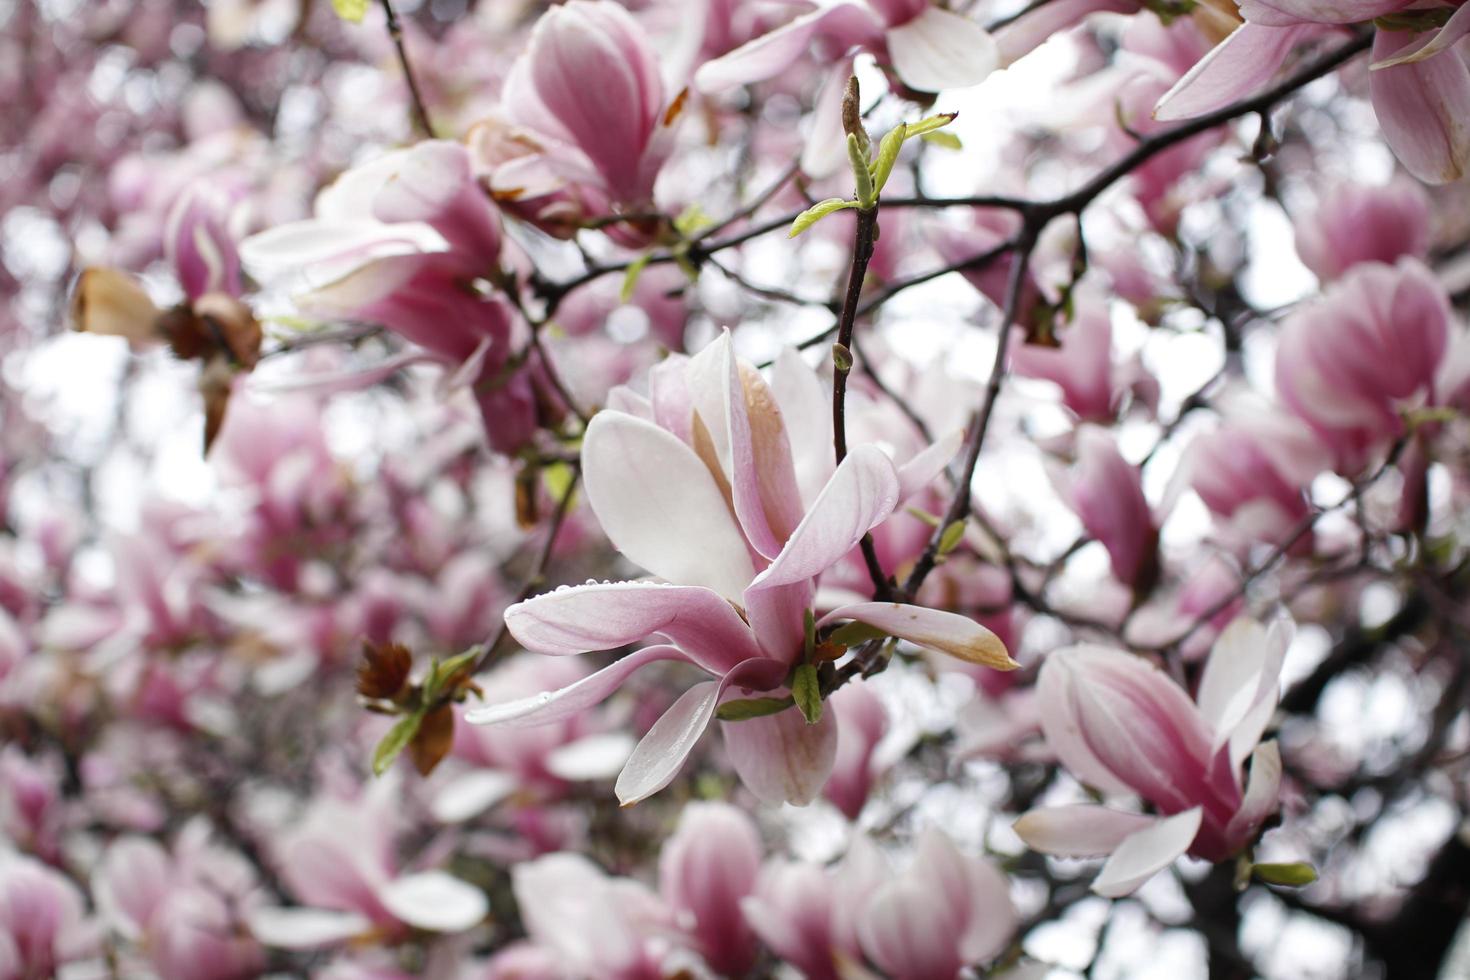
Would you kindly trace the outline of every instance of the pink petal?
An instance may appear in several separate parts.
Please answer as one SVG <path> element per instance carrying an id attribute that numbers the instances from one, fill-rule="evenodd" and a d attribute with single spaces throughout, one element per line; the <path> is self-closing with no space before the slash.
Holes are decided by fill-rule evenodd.
<path id="1" fill-rule="evenodd" d="M 1029 811 L 1015 821 L 1013 828 L 1030 849 L 1046 854 L 1076 858 L 1098 857 L 1110 854 L 1129 836 L 1154 824 L 1157 818 L 1139 814 L 1129 813 L 1093 804 L 1078 804 L 1038 808 Z"/>
<path id="2" fill-rule="evenodd" d="M 614 778 L 626 763 L 636 743 L 630 735 L 619 731 L 589 736 L 556 748 L 547 755 L 545 764 L 548 772 L 560 779 L 568 781 L 588 781 Z"/>
<path id="3" fill-rule="evenodd" d="M 373 924 L 366 917 L 356 913 L 310 908 L 286 908 L 267 907 L 252 909 L 246 916 L 247 925 L 254 937 L 265 945 L 287 949 L 315 949 L 342 943 L 369 932 Z"/>
<path id="4" fill-rule="evenodd" d="M 1270 81 L 1295 45 L 1311 29 L 1304 27 L 1270 27 L 1248 22 L 1243 24 L 1212 50 L 1174 85 L 1160 100 L 1154 110 L 1154 118 L 1163 121 L 1181 120 L 1205 114 L 1249 95 Z"/>
<path id="5" fill-rule="evenodd" d="M 740 662 L 759 655 L 749 629 L 730 603 L 708 588 L 647 582 L 623 582 L 564 587 L 513 605 L 505 612 L 506 625 L 513 636 L 528 649 L 545 654 L 566 655 L 618 648 L 658 633 L 687 652 L 692 660 L 712 673 L 721 675 Z"/>
<path id="6" fill-rule="evenodd" d="M 953 459 L 962 444 L 964 436 L 963 430 L 955 430 L 913 456 L 897 469 L 900 503 L 907 500 L 917 493 L 927 488 L 945 469 Z"/>
<path id="7" fill-rule="evenodd" d="M 658 576 L 676 584 L 705 586 L 736 601 L 755 574 L 744 540 L 712 475 L 696 454 L 677 437 L 642 419 L 605 411 L 597 414 L 588 426 L 581 455 L 588 498 L 608 538 L 627 558 Z"/>
<path id="8" fill-rule="evenodd" d="M 1283 769 L 1278 745 L 1274 740 L 1257 746 L 1251 756 L 1251 767 L 1245 794 L 1240 806 L 1227 828 L 1227 836 L 1233 845 L 1245 847 L 1258 831 L 1261 825 L 1277 808 Z"/>
<path id="9" fill-rule="evenodd" d="M 809 725 L 799 711 L 794 708 L 773 715 L 736 722 L 721 722 L 726 751 L 732 765 L 744 784 L 761 802 L 774 805 L 786 802 L 799 806 L 809 805 L 820 793 L 835 762 L 837 747 L 836 721 L 832 712 L 825 712 L 817 724 Z"/>
<path id="10" fill-rule="evenodd" d="M 1019 666 L 1009 655 L 1003 643 L 991 630 L 963 615 L 909 604 L 885 602 L 870 602 L 839 607 L 821 618 L 819 626 L 840 620 L 853 620 L 867 624 L 922 647 L 944 653 L 965 661 L 1002 670 L 1012 670 Z"/>
<path id="11" fill-rule="evenodd" d="M 615 784 L 615 792 L 621 805 L 629 806 L 649 797 L 670 783 L 708 726 L 725 691 L 732 685 L 748 685 L 760 690 L 770 690 L 780 683 L 787 670 L 786 665 L 767 659 L 754 659 L 738 665 L 720 680 L 700 683 L 684 693 L 658 720 L 634 749 Z"/>
<path id="12" fill-rule="evenodd" d="M 1325 24 L 1345 24 L 1358 23 L 1401 10 L 1406 6 L 1404 0 L 1243 0 L 1240 4 L 1241 15 L 1251 22 L 1281 26 L 1307 21 Z"/>
<path id="13" fill-rule="evenodd" d="M 1406 169 L 1417 178 L 1431 184 L 1451 183 L 1464 175 L 1470 156 L 1470 69 L 1459 56 L 1451 54 L 1416 63 L 1403 64 L 1370 73 L 1369 85 L 1372 103 L 1387 142 Z M 1372 53 L 1376 61 L 1386 60 L 1411 43 L 1415 34 L 1377 30 Z"/>
<path id="14" fill-rule="evenodd" d="M 830 394 L 811 367 L 806 364 L 794 349 L 786 348 L 777 358 L 772 371 L 771 389 L 788 424 L 788 429 L 802 502 L 808 506 L 815 500 L 835 469 L 835 461 L 831 451 L 833 440 Z"/>
<path id="15" fill-rule="evenodd" d="M 1213 733 L 1211 753 L 1230 743 L 1234 751 L 1237 729 L 1252 741 L 1243 751 L 1248 753 L 1258 739 L 1276 703 L 1277 683 L 1288 640 L 1284 625 L 1277 623 L 1271 632 L 1253 620 L 1243 618 L 1233 621 L 1219 636 L 1205 665 L 1196 699 L 1202 717 Z M 1234 763 L 1238 765 L 1245 758 L 1243 753 Z"/>
<path id="16" fill-rule="evenodd" d="M 1093 891 L 1105 897 L 1116 898 L 1129 894 L 1159 871 L 1167 867 L 1187 851 L 1200 827 L 1203 809 L 1196 807 L 1156 822 L 1151 826 L 1131 835 L 1123 841 L 1108 860 L 1092 886 Z"/>
<path id="17" fill-rule="evenodd" d="M 1080 781 L 1106 793 L 1131 793 L 1131 788 L 1096 755 L 1083 734 L 1076 704 L 1078 673 L 1068 662 L 1070 652 L 1081 648 L 1070 648 L 1050 654 L 1043 664 L 1037 683 L 1037 705 L 1047 743 L 1067 769 Z"/>
<path id="18" fill-rule="evenodd" d="M 858 922 L 858 935 L 864 952 L 883 971 L 883 975 L 898 980 L 924 980 L 956 977 L 965 963 L 960 957 L 954 923 L 947 915 L 937 914 L 935 893 L 924 882 L 905 877 L 886 881 L 862 904 Z"/>
<path id="19" fill-rule="evenodd" d="M 521 728 L 552 724 L 572 717 L 600 703 L 612 694 L 637 670 L 650 663 L 662 660 L 688 660 L 687 655 L 677 648 L 669 646 L 649 646 L 636 651 L 606 667 L 562 689 L 465 711 L 464 720 L 471 724 L 504 725 Z"/>
<path id="20" fill-rule="evenodd" d="M 1401 64 L 1418 62 L 1446 51 L 1470 32 L 1470 6 L 1460 6 L 1441 29 L 1427 38 L 1424 44 L 1411 49 L 1401 49 L 1397 55 L 1386 60 L 1373 62 L 1370 66 L 1371 70 L 1378 71 Z"/>
<path id="21" fill-rule="evenodd" d="M 978 24 L 968 18 L 931 5 L 919 16 L 886 32 L 886 42 L 895 71 L 905 84 L 919 91 L 940 92 L 947 89 L 973 86 L 984 80 L 999 65 L 999 51 L 995 40 Z"/>
<path id="22" fill-rule="evenodd" d="M 695 74 L 695 88 L 707 93 L 718 93 L 741 85 L 774 77 L 782 73 L 802 57 L 818 36 L 833 38 L 844 47 L 876 44 L 881 38 L 883 25 L 867 6 L 843 3 L 807 13 L 721 57 L 706 63 Z"/>
<path id="23" fill-rule="evenodd" d="M 871 445 L 856 446 L 839 467 L 775 559 L 751 584 L 752 590 L 796 583 L 817 576 L 840 560 L 858 544 L 864 534 L 891 514 L 897 502 L 899 486 L 894 465 L 881 450 Z"/>

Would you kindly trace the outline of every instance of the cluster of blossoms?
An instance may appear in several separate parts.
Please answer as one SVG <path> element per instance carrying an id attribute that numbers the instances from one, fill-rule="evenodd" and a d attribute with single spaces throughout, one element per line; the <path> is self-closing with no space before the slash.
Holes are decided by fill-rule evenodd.
<path id="1" fill-rule="evenodd" d="M 485 0 L 469 4 L 114 1 L 83 11 L 25 0 L 0 13 L 0 200 L 0 980 L 63 976 L 434 978 L 882 977 L 1142 973 L 1139 949 L 1156 942 L 1168 976 L 1452 973 L 1469 860 L 1470 514 L 1470 209 L 1458 185 L 1470 160 L 1470 13 L 1450 0 L 980 0 Z M 1302 946 L 1292 930 L 1319 919 L 1340 931 Z"/>

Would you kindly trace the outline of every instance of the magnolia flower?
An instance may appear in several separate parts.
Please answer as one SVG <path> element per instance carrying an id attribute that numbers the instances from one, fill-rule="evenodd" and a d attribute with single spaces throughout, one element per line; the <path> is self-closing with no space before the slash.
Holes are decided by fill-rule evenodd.
<path id="1" fill-rule="evenodd" d="M 1348 476 L 1359 471 L 1372 456 L 1406 430 L 1401 411 L 1433 400 L 1436 376 L 1448 344 L 1452 313 L 1444 290 L 1430 270 L 1415 259 L 1403 259 L 1395 266 L 1371 263 L 1355 266 L 1317 301 L 1293 313 L 1282 326 L 1276 358 L 1275 384 L 1280 401 L 1316 434 L 1335 459 L 1335 469 Z"/>
<path id="2" fill-rule="evenodd" d="M 873 752 L 888 730 L 888 715 L 882 701 L 868 684 L 849 684 L 834 694 L 828 703 L 836 713 L 838 730 L 837 754 L 831 774 L 823 793 L 850 821 L 858 818 L 881 771 Z"/>
<path id="3" fill-rule="evenodd" d="M 1184 853 L 1218 863 L 1248 848 L 1276 806 L 1282 767 L 1276 742 L 1259 743 L 1278 701 L 1278 679 L 1289 633 L 1281 622 L 1267 628 L 1243 618 L 1229 625 L 1216 643 L 1205 666 L 1195 703 L 1178 685 L 1140 658 L 1105 647 L 1086 645 L 1058 650 L 1045 660 L 1037 686 L 1043 732 L 1059 759 L 1079 780 L 1109 794 L 1136 794 L 1159 811 L 1157 817 L 1087 803 L 1030 810 L 1015 823 L 1016 831 L 1031 848 L 1049 854 L 1079 857 L 1109 856 L 1092 890 L 1107 897 L 1125 896 Z M 1247 781 L 1242 770 L 1247 757 L 1252 761 Z"/>
<path id="4" fill-rule="evenodd" d="M 758 952 L 755 936 L 741 912 L 741 902 L 753 892 L 762 857 L 761 841 L 755 825 L 744 811 L 726 803 L 693 803 L 684 808 L 677 830 L 665 843 L 659 857 L 659 890 L 711 970 L 722 976 L 746 976 L 750 971 Z"/>
<path id="5" fill-rule="evenodd" d="M 581 455 L 587 498 L 608 537 L 623 555 L 661 580 L 567 586 L 512 606 L 504 616 L 509 631 L 528 649 L 556 656 L 614 649 L 656 634 L 666 641 L 640 649 L 578 683 L 551 693 L 467 712 L 471 723 L 529 725 L 554 723 L 605 699 L 641 666 L 670 659 L 695 665 L 717 678 L 688 689 L 640 741 L 617 780 L 616 793 L 625 805 L 644 799 L 670 783 L 725 698 L 741 692 L 781 692 L 805 651 L 805 617 L 813 611 L 817 577 L 842 559 L 904 499 L 933 480 L 955 449 L 953 439 L 937 444 L 896 469 L 886 453 L 873 445 L 856 445 L 815 494 L 804 494 L 798 476 L 797 438 L 775 388 L 750 365 L 736 360 L 728 333 L 693 358 L 673 356 L 649 374 L 650 398 L 619 389 L 587 428 Z M 726 752 L 745 784 L 762 800 L 810 803 L 833 765 L 836 734 L 830 712 L 812 726 L 795 710 L 723 724 Z M 847 619 L 917 644 L 1002 669 L 1015 666 L 993 633 L 963 616 L 899 603 L 858 601 L 814 619 L 818 631 Z"/>
<path id="6" fill-rule="evenodd" d="M 781 75 L 799 60 L 812 45 L 820 43 L 840 54 L 854 48 L 873 53 L 881 63 L 890 64 L 903 85 L 923 93 L 976 85 L 998 66 L 996 43 L 982 27 L 967 18 L 932 4 L 929 0 L 846 0 L 808 12 L 698 69 L 694 82 L 701 91 L 716 92 Z"/>
<path id="7" fill-rule="evenodd" d="M 1313 475 L 1284 457 L 1311 435 L 1300 424 L 1264 429 L 1247 419 L 1233 418 L 1215 430 L 1196 437 L 1187 448 L 1175 476 L 1174 491 L 1190 485 L 1214 516 L 1231 544 L 1243 546 L 1258 541 L 1281 543 L 1291 536 L 1310 510 L 1304 487 Z M 1320 454 L 1310 453 L 1304 459 L 1316 460 Z"/>
<path id="8" fill-rule="evenodd" d="M 1152 589 L 1158 577 L 1158 529 L 1142 489 L 1140 470 L 1122 457 L 1113 438 L 1106 430 L 1085 424 L 1077 432 L 1076 463 L 1064 483 L 1066 500 L 1080 518 L 1089 535 L 1101 542 L 1108 551 L 1114 576 L 1137 593 L 1145 593 Z"/>
<path id="9" fill-rule="evenodd" d="M 766 945 L 811 980 L 832 980 L 851 975 L 864 957 L 892 980 L 951 980 L 968 964 L 988 961 L 1004 950 L 1017 924 L 1006 877 L 988 861 L 961 854 L 943 833 L 927 829 L 918 839 L 913 861 L 898 875 L 868 838 L 858 837 L 841 863 L 831 872 L 809 864 L 774 862 L 763 868 L 754 894 L 741 902 L 747 919 Z"/>
<path id="10" fill-rule="evenodd" d="M 511 68 L 503 89 L 504 118 L 484 121 L 471 136 L 480 165 L 489 171 L 490 186 L 497 199 L 540 223 L 570 231 L 586 216 L 612 212 L 635 213 L 653 209 L 655 179 L 673 148 L 673 124 L 677 119 L 682 100 L 667 101 L 656 53 L 645 31 L 623 6 L 604 0 L 573 0 L 545 12 L 536 23 L 524 52 Z M 607 231 L 631 247 L 647 242 L 640 229 L 613 225 Z"/>
<path id="11" fill-rule="evenodd" d="M 1328 190 L 1312 213 L 1294 222 L 1297 250 L 1304 264 L 1324 282 L 1340 279 L 1351 267 L 1368 262 L 1394 263 L 1402 257 L 1426 258 L 1430 244 L 1429 198 L 1418 184 L 1402 179 L 1384 186 L 1342 183 Z"/>
<path id="12" fill-rule="evenodd" d="M 1441 28 L 1423 31 L 1395 31 L 1378 28 L 1374 37 L 1370 95 L 1387 143 L 1407 170 L 1425 183 L 1449 183 L 1461 178 L 1470 159 L 1470 128 L 1462 123 L 1470 112 L 1470 70 L 1454 48 L 1470 29 L 1470 9 L 1461 3 Z M 1245 96 L 1270 80 L 1298 43 L 1323 31 L 1326 25 L 1354 24 L 1420 7 L 1414 0 L 1355 0 L 1328 3 L 1321 0 L 1245 0 L 1240 9 L 1246 21 L 1180 80 L 1160 101 L 1154 115 L 1164 121 L 1198 116 Z"/>
<path id="13" fill-rule="evenodd" d="M 468 930 L 484 919 L 489 907 L 484 892 L 442 871 L 402 872 L 393 849 L 397 782 L 388 780 L 375 783 L 361 799 L 317 798 L 298 822 L 274 837 L 272 843 L 281 878 L 301 907 L 252 909 L 246 918 L 254 936 L 267 945 L 293 949 L 311 949 L 347 943 L 368 935 L 402 935 L 411 928 L 448 933 Z"/>
<path id="14" fill-rule="evenodd" d="M 36 860 L 0 848 L 0 978 L 15 979 L 56 976 L 61 966 L 90 954 L 96 944 L 95 930 L 86 918 L 83 894 L 67 877 Z"/>

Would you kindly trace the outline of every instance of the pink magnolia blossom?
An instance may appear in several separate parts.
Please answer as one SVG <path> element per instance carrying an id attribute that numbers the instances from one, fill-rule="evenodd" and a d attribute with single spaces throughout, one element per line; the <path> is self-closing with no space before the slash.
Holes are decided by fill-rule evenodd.
<path id="1" fill-rule="evenodd" d="M 487 120 L 471 135 L 479 167 L 488 172 L 491 190 L 501 202 L 552 230 L 572 231 L 585 217 L 615 213 L 635 214 L 654 210 L 655 179 L 673 148 L 673 126 L 680 114 L 681 100 L 667 98 L 657 56 L 645 31 L 623 6 L 606 0 L 572 0 L 541 15 L 523 52 L 511 69 L 503 90 L 504 118 Z M 635 224 L 609 226 L 608 233 L 630 246 L 647 243 L 647 230 Z"/>
<path id="2" fill-rule="evenodd" d="M 329 795 L 317 798 L 296 823 L 274 834 L 271 847 L 282 879 L 301 907 L 256 907 L 249 912 L 248 924 L 255 937 L 267 945 L 291 949 L 311 949 L 348 943 L 367 935 L 404 936 L 410 928 L 451 934 L 472 928 L 485 917 L 489 905 L 482 891 L 444 872 L 435 870 L 404 873 L 395 854 L 396 780 L 376 782 L 356 800 Z"/>
<path id="3" fill-rule="evenodd" d="M 1275 385 L 1282 404 L 1309 426 L 1333 455 L 1337 471 L 1350 475 L 1363 468 L 1374 455 L 1406 430 L 1401 412 L 1433 401 L 1435 379 L 1449 342 L 1451 312 L 1445 292 L 1429 269 L 1417 260 L 1405 258 L 1394 267 L 1376 263 L 1357 265 L 1325 292 L 1321 299 L 1293 313 L 1283 325 L 1276 359 Z"/>
<path id="4" fill-rule="evenodd" d="M 528 938 L 555 964 L 557 977 L 604 977 L 610 980 L 658 980 L 667 975 L 661 963 L 672 947 L 676 929 L 671 911 L 653 892 L 637 881 L 609 876 L 581 854 L 557 853 L 517 865 L 512 872 L 512 887 Z M 521 962 L 536 960 L 521 952 Z"/>
<path id="5" fill-rule="evenodd" d="M 806 500 L 798 483 L 795 449 L 777 394 L 751 365 L 737 361 L 728 333 L 693 358 L 672 357 L 650 373 L 650 398 L 621 390 L 588 426 L 581 453 L 587 497 L 606 534 L 623 555 L 663 580 L 566 586 L 510 607 L 505 616 L 510 633 L 530 650 L 561 656 L 620 647 L 657 633 L 668 642 L 647 646 L 563 690 L 467 712 L 472 724 L 552 724 L 605 699 L 635 671 L 654 661 L 683 661 L 717 677 L 687 690 L 641 740 L 616 783 L 617 796 L 626 805 L 651 796 L 672 780 L 728 694 L 781 691 L 804 650 L 804 618 L 814 605 L 817 578 L 856 547 L 864 534 L 887 518 L 909 493 L 932 480 L 953 449 L 921 453 L 899 470 L 878 447 L 858 444 L 813 497 Z M 810 726 L 795 709 L 722 725 L 727 754 L 746 786 L 764 801 L 812 802 L 826 779 L 835 758 L 836 729 L 830 714 Z M 818 629 L 843 620 L 862 622 L 915 644 L 1004 669 L 1014 665 L 992 632 L 963 616 L 899 603 L 860 602 L 835 608 L 815 621 Z"/>
<path id="6" fill-rule="evenodd" d="M 952 980 L 967 965 L 986 962 L 1005 949 L 1018 922 L 1005 876 L 989 862 L 960 853 L 945 834 L 929 829 L 919 836 L 913 860 L 903 871 L 895 874 L 884 855 L 866 838 L 858 837 L 838 867 L 827 871 L 812 865 L 776 861 L 763 868 L 755 893 L 742 903 L 748 920 L 764 942 L 811 980 L 830 980 L 849 975 L 864 958 L 893 980 Z"/>
<path id="7" fill-rule="evenodd" d="M 1140 470 L 1122 457 L 1113 438 L 1107 431 L 1091 425 L 1084 425 L 1077 431 L 1077 460 L 1066 482 L 1068 503 L 1078 515 L 1089 535 L 1101 542 L 1108 552 L 1114 577 L 1140 594 L 1148 592 L 1156 582 L 1158 573 L 1158 528 L 1142 489 Z"/>
<path id="8" fill-rule="evenodd" d="M 265 966 L 264 950 L 245 928 L 242 916 L 264 899 L 253 868 L 245 859 L 209 843 L 207 827 L 197 822 L 186 826 L 171 855 L 150 838 L 124 837 L 110 844 L 94 874 L 93 890 L 103 917 L 116 932 L 143 951 L 152 967 L 163 980 L 225 980 L 256 976 Z"/>
<path id="9" fill-rule="evenodd" d="M 1313 213 L 1295 221 L 1296 248 L 1304 264 L 1324 282 L 1340 279 L 1350 268 L 1365 262 L 1393 263 L 1404 257 L 1426 258 L 1430 244 L 1429 200 L 1420 186 L 1405 179 L 1382 186 L 1340 183 L 1324 194 Z"/>
<path id="10" fill-rule="evenodd" d="M 95 929 L 86 918 L 83 894 L 68 878 L 37 860 L 0 848 L 0 980 L 19 980 L 55 976 L 63 965 L 90 955 L 96 944 Z"/>
<path id="11" fill-rule="evenodd" d="M 1074 646 L 1050 654 L 1043 666 L 1037 688 L 1044 736 L 1064 765 L 1081 781 L 1109 794 L 1136 794 L 1159 811 L 1156 817 L 1086 803 L 1032 810 L 1016 821 L 1015 830 L 1030 847 L 1043 853 L 1081 857 L 1110 855 L 1092 889 L 1108 898 L 1128 894 L 1185 852 L 1208 861 L 1224 861 L 1251 844 L 1265 819 L 1275 810 L 1282 765 L 1275 742 L 1259 743 L 1278 701 L 1278 678 L 1288 639 L 1287 630 L 1279 623 L 1267 628 L 1243 618 L 1224 630 L 1206 663 L 1195 702 L 1165 674 L 1135 656 L 1101 646 Z M 1247 757 L 1252 761 L 1248 781 L 1242 770 Z"/>
<path id="12" fill-rule="evenodd" d="M 1470 29 L 1470 8 L 1460 3 L 1441 29 L 1421 32 L 1376 29 L 1369 92 L 1386 141 L 1409 173 L 1430 184 L 1458 181 L 1470 160 L 1470 128 L 1462 123 L 1470 112 L 1470 70 L 1454 48 Z M 1155 116 L 1169 120 L 1198 116 L 1252 93 L 1271 79 L 1299 42 L 1322 33 L 1327 25 L 1353 24 L 1415 8 L 1414 0 L 1358 0 L 1331 4 L 1318 0 L 1248 0 L 1240 9 L 1246 21 L 1197 65 L 1159 101 Z"/>
<path id="13" fill-rule="evenodd" d="M 780 75 L 791 67 L 815 44 L 839 57 L 853 49 L 871 52 L 883 63 L 891 65 L 899 80 L 907 87 L 924 93 L 979 84 L 998 65 L 995 41 L 974 21 L 924 0 L 847 0 L 811 11 L 721 57 L 706 63 L 695 75 L 696 86 L 704 92 L 717 92 Z"/>
<path id="14" fill-rule="evenodd" d="M 1121 393 L 1115 383 L 1112 347 L 1112 324 L 1106 307 L 1098 304 L 1085 304 L 1070 325 L 1059 332 L 1057 347 L 1024 344 L 1022 336 L 1012 336 L 1011 363 L 1017 375 L 1054 382 L 1061 389 L 1062 404 L 1082 419 L 1097 422 L 1110 422 L 1121 400 Z"/>
<path id="15" fill-rule="evenodd" d="M 744 811 L 725 803 L 693 803 L 685 807 L 675 832 L 664 844 L 659 857 L 659 880 L 662 897 L 675 912 L 676 920 L 690 935 L 697 950 L 711 969 L 721 976 L 744 976 L 752 969 L 758 952 L 755 935 L 741 913 L 741 902 L 753 892 L 762 857 L 762 846 L 757 828 Z"/>
<path id="16" fill-rule="evenodd" d="M 888 730 L 888 715 L 882 701 L 868 684 L 849 684 L 835 693 L 829 700 L 828 705 L 836 713 L 838 730 L 838 748 L 831 775 L 824 789 L 824 794 L 850 821 L 858 818 L 880 773 L 874 750 Z"/>
<path id="17" fill-rule="evenodd" d="M 1304 486 L 1313 474 L 1294 466 L 1288 456 L 1311 435 L 1300 426 L 1274 426 L 1268 429 L 1241 419 L 1230 419 L 1218 429 L 1196 437 L 1187 449 L 1176 475 L 1177 487 L 1188 483 L 1216 518 L 1230 544 L 1243 546 L 1253 541 L 1283 543 L 1310 512 Z M 1319 453 L 1309 453 L 1297 459 L 1321 458 Z"/>

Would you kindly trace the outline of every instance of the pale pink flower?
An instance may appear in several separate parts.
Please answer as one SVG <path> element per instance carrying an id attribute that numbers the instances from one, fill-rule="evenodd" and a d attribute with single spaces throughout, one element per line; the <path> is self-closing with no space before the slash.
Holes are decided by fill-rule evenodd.
<path id="1" fill-rule="evenodd" d="M 1265 429 L 1246 420 L 1230 419 L 1219 428 L 1196 437 L 1187 448 L 1176 475 L 1176 487 L 1190 486 L 1215 516 L 1229 544 L 1243 546 L 1252 542 L 1284 543 L 1310 510 L 1304 486 L 1313 474 L 1293 470 L 1282 456 L 1309 435 L 1298 427 Z"/>
<path id="2" fill-rule="evenodd" d="M 695 76 L 695 85 L 704 92 L 717 92 L 780 75 L 798 62 L 815 45 L 839 57 L 853 50 L 872 52 L 882 64 L 890 64 L 904 86 L 927 93 L 977 84 L 998 66 L 995 40 L 976 22 L 924 0 L 846 0 L 817 8 L 701 67 Z"/>
<path id="3" fill-rule="evenodd" d="M 1470 70 L 1454 48 L 1470 29 L 1470 7 L 1462 3 L 1442 28 L 1424 32 L 1376 30 L 1369 93 L 1387 142 L 1407 171 L 1427 183 L 1449 183 L 1461 178 L 1470 159 L 1470 128 L 1462 123 L 1470 113 Z M 1352 0 L 1340 3 L 1321 0 L 1248 0 L 1240 9 L 1246 21 L 1180 80 L 1159 102 L 1155 115 L 1160 119 L 1180 119 L 1201 115 L 1254 92 L 1273 77 L 1299 42 L 1320 35 L 1328 26 L 1359 23 L 1414 7 L 1414 0 Z"/>
<path id="4" fill-rule="evenodd" d="M 858 818 L 881 771 L 873 752 L 888 730 L 888 715 L 882 701 L 868 684 L 849 684 L 835 693 L 827 703 L 836 712 L 838 731 L 838 749 L 831 775 L 824 789 L 824 794 L 850 821 Z"/>
<path id="5" fill-rule="evenodd" d="M 1227 628 L 1215 645 L 1203 671 L 1196 702 L 1158 669 L 1135 656 L 1100 646 L 1075 646 L 1052 653 L 1044 662 L 1038 684 L 1039 708 L 1047 741 L 1064 765 L 1082 782 L 1108 794 L 1135 794 L 1157 809 L 1159 817 L 1088 804 L 1033 809 L 1018 820 L 1014 829 L 1031 848 L 1050 854 L 1083 857 L 1110 855 L 1092 889 L 1108 898 L 1128 894 L 1185 852 L 1208 861 L 1224 861 L 1249 846 L 1276 805 L 1282 767 L 1276 742 L 1259 743 L 1278 701 L 1278 679 L 1289 633 L 1280 622 L 1268 628 L 1242 618 Z M 1248 781 L 1242 769 L 1248 757 L 1251 761 Z"/>
<path id="6" fill-rule="evenodd" d="M 721 976 L 745 976 L 753 966 L 758 952 L 755 935 L 741 913 L 741 902 L 753 892 L 763 853 L 758 830 L 746 812 L 727 803 L 689 803 L 682 813 L 677 830 L 664 844 L 659 857 L 660 894 L 674 911 L 677 923 L 692 937 L 693 944 L 710 968 Z"/>
<path id="7" fill-rule="evenodd" d="M 95 928 L 86 918 L 82 892 L 67 877 L 32 858 L 0 848 L 0 980 L 18 980 L 54 976 L 65 964 L 91 955 L 96 945 Z"/>
<path id="8" fill-rule="evenodd" d="M 1138 593 L 1147 593 L 1158 578 L 1158 528 L 1142 489 L 1140 469 L 1123 459 L 1113 437 L 1105 429 L 1085 424 L 1077 431 L 1076 462 L 1065 482 L 1067 502 L 1078 515 L 1089 535 L 1104 545 L 1108 552 L 1114 577 Z"/>
<path id="9" fill-rule="evenodd" d="M 1355 266 L 1325 292 L 1321 299 L 1294 312 L 1282 326 L 1276 358 L 1275 385 L 1282 404 L 1310 427 L 1335 458 L 1335 469 L 1352 476 L 1406 429 L 1401 412 L 1434 401 L 1434 383 L 1449 342 L 1451 312 L 1445 290 L 1426 266 L 1408 257 L 1394 266 L 1372 263 Z"/>
<path id="10" fill-rule="evenodd" d="M 1310 214 L 1294 222 L 1297 250 L 1304 264 L 1324 282 L 1340 279 L 1351 267 L 1367 262 L 1393 263 L 1404 257 L 1426 258 L 1430 244 L 1429 199 L 1420 186 L 1407 180 L 1398 180 L 1383 186 L 1343 183 L 1331 187 Z"/>
<path id="11" fill-rule="evenodd" d="M 856 445 L 812 498 L 804 497 L 779 396 L 751 365 L 736 360 L 728 333 L 694 358 L 671 357 L 650 373 L 650 398 L 619 389 L 588 426 L 581 453 L 587 498 L 609 539 L 623 555 L 663 580 L 568 586 L 512 606 L 504 617 L 511 634 L 533 651 L 562 656 L 617 648 L 656 634 L 667 641 L 641 649 L 561 691 L 468 712 L 471 723 L 533 725 L 557 722 L 605 699 L 637 669 L 654 661 L 682 660 L 717 677 L 687 690 L 641 740 L 617 781 L 617 797 L 626 804 L 642 800 L 670 783 L 728 694 L 781 691 L 804 652 L 804 618 L 814 605 L 817 578 L 845 557 L 913 491 L 930 483 L 953 452 L 952 444 L 939 444 L 899 468 L 875 445 Z M 812 726 L 794 709 L 722 725 L 727 754 L 743 781 L 761 800 L 810 803 L 823 785 L 835 757 L 835 725 L 829 712 Z M 839 607 L 815 620 L 819 630 L 843 620 L 863 622 L 893 636 L 966 659 L 1005 668 L 1013 663 L 991 631 L 960 615 L 898 603 L 860 602 Z"/>

